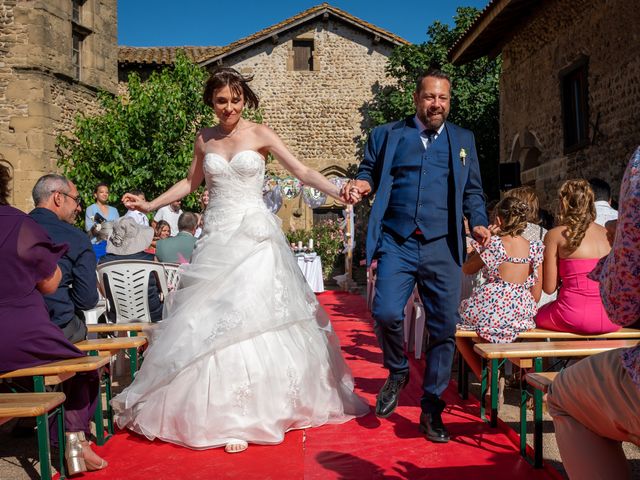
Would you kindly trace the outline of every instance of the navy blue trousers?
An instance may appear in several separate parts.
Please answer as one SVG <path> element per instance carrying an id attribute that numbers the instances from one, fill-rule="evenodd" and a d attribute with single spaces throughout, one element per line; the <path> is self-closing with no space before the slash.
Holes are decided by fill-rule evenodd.
<path id="1" fill-rule="evenodd" d="M 451 239 L 447 236 L 427 241 L 422 235 L 414 234 L 405 240 L 388 231 L 383 231 L 378 256 L 376 287 L 373 305 L 374 328 L 383 353 L 383 362 L 392 377 L 400 377 L 409 373 L 409 364 L 404 349 L 404 308 L 416 284 L 426 311 L 426 328 L 430 334 L 426 347 L 426 365 L 423 383 L 422 410 L 429 413 L 441 411 L 446 404 L 440 398 L 449 382 L 454 351 L 456 326 L 459 318 L 457 310 L 460 298 L 461 270 L 454 257 Z"/>

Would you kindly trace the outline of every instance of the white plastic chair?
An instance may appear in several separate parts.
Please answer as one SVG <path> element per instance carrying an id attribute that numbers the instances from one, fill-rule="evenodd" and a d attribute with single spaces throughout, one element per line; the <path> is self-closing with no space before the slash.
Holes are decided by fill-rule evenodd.
<path id="1" fill-rule="evenodd" d="M 111 296 L 108 303 L 109 309 L 115 311 L 116 317 L 116 323 L 143 322 L 150 323 L 151 319 L 148 301 L 148 292 L 150 275 L 154 274 L 161 295 L 165 298 L 168 291 L 164 268 L 160 263 L 142 260 L 120 260 L 98 265 L 97 269 L 100 286 L 105 291 L 105 279 L 108 280 Z"/>
<path id="2" fill-rule="evenodd" d="M 180 281 L 180 274 L 179 270 L 180 264 L 176 263 L 161 263 L 164 269 L 166 282 L 168 291 L 171 292 L 177 289 Z"/>

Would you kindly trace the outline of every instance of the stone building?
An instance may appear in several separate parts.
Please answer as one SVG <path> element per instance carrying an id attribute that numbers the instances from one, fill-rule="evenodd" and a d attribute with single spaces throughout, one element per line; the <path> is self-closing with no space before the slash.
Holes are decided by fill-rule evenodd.
<path id="1" fill-rule="evenodd" d="M 306 164 L 330 176 L 344 176 L 349 166 L 359 163 L 359 142 L 365 120 L 363 108 L 372 98 L 375 91 L 388 83 L 385 72 L 388 57 L 395 46 L 409 43 L 403 39 L 325 3 L 223 47 L 183 47 L 188 56 L 205 68 L 212 69 L 221 64 L 238 69 L 241 73 L 255 75 L 251 85 L 260 98 L 265 121 L 280 135 L 294 154 Z M 120 81 L 125 80 L 129 71 L 138 71 L 144 76 L 153 70 L 172 63 L 177 49 L 167 47 L 145 48 L 121 47 L 119 54 Z M 280 215 L 285 221 L 285 227 L 309 227 L 313 222 L 313 213 L 298 198 L 283 205 Z M 277 164 L 271 164 L 271 168 L 278 169 Z M 324 210 L 330 209 L 331 201 Z"/>
<path id="2" fill-rule="evenodd" d="M 116 0 L 0 0 L 0 49 L 2 56 L 0 63 L 0 160 L 12 170 L 14 179 L 12 204 L 26 211 L 32 208 L 31 189 L 39 176 L 56 170 L 56 138 L 59 133 L 69 131 L 78 112 L 91 113 L 96 111 L 96 94 L 99 89 L 115 92 L 117 88 L 117 15 Z"/>
<path id="3" fill-rule="evenodd" d="M 637 27 L 640 22 L 640 10 L 637 3 L 624 0 L 492 0 L 478 18 L 450 51 L 450 57 L 455 64 L 462 64 L 481 56 L 502 54 L 502 71 L 500 81 L 500 163 L 518 164 L 522 183 L 535 186 L 544 205 L 554 209 L 557 188 L 564 179 L 599 176 L 610 183 L 615 196 L 618 191 L 622 174 L 631 153 L 640 142 L 640 34 Z"/>

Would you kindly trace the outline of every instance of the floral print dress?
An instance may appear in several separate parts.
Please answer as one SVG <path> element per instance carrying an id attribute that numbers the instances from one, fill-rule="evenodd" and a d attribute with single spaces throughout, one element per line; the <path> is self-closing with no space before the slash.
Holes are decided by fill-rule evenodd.
<path id="1" fill-rule="evenodd" d="M 538 280 L 537 269 L 543 259 L 544 245 L 539 241 L 530 242 L 529 256 L 525 258 L 508 257 L 500 236 L 493 236 L 488 246 L 484 247 L 472 240 L 472 245 L 481 257 L 485 265 L 482 270 L 487 281 L 473 291 L 472 296 L 460 302 L 459 311 L 462 321 L 458 328 L 466 330 L 475 330 L 480 337 L 492 343 L 509 343 L 514 341 L 520 332 L 535 328 L 534 318 L 537 312 L 537 304 L 529 290 Z M 522 285 L 505 281 L 501 278 L 498 267 L 506 262 L 531 265 L 533 271 Z"/>

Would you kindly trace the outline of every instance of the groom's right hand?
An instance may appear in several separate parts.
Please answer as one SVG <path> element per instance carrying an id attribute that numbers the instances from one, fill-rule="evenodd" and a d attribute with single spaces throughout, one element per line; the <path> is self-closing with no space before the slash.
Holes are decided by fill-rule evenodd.
<path id="1" fill-rule="evenodd" d="M 371 188 L 370 184 L 366 181 L 362 180 L 350 180 L 342 187 L 341 196 L 345 203 L 352 204 L 358 203 L 361 199 L 363 197 L 367 195 L 371 192 Z"/>

